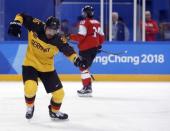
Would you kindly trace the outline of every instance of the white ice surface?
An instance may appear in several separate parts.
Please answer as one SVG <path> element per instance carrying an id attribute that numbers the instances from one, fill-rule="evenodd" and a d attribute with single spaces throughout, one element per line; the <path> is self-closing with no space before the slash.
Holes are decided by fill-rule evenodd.
<path id="1" fill-rule="evenodd" d="M 25 119 L 25 107 L 23 91 L 23 86 L 22 82 L 0 82 L 0 131 L 170 131 L 170 83 L 156 83 L 114 82 L 95 82 L 93 85 L 93 89 L 94 93 L 92 98 L 79 98 L 76 93 L 76 90 L 81 88 L 81 82 L 63 82 L 64 87 L 65 91 L 65 96 L 62 108 L 60 109 L 64 112 L 68 113 L 69 117 L 69 121 L 62 121 L 54 122 L 49 119 L 47 106 L 48 106 L 51 96 L 46 94 L 42 84 L 40 82 L 35 105 L 35 113 L 33 118 L 30 122 Z"/>

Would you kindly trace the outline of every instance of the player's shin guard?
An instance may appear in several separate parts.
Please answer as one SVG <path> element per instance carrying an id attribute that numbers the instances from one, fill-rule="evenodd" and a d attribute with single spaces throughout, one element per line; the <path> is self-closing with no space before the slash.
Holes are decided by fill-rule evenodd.
<path id="1" fill-rule="evenodd" d="M 36 82 L 32 80 L 29 80 L 25 82 L 24 93 L 25 91 L 25 100 L 27 107 L 26 113 L 26 117 L 27 119 L 31 119 L 33 117 L 34 109 L 34 105 L 35 97 L 37 89 L 37 83 Z"/>
<path id="2" fill-rule="evenodd" d="M 52 120 L 63 119 L 61 120 L 66 119 L 68 118 L 68 115 L 59 111 L 64 97 L 64 92 L 63 88 L 60 89 L 52 93 L 52 97 L 49 107 L 49 114 L 52 119 Z"/>

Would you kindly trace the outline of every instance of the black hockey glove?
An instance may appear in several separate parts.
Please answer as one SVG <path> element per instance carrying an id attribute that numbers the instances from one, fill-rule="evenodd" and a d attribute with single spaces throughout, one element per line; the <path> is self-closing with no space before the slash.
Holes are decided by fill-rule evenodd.
<path id="1" fill-rule="evenodd" d="M 89 66 L 87 66 L 87 62 L 85 60 L 81 60 L 78 56 L 76 59 L 75 57 L 74 64 L 76 67 L 80 67 L 85 69 Z"/>
<path id="2" fill-rule="evenodd" d="M 8 30 L 8 34 L 12 35 L 19 38 L 21 37 L 21 26 L 22 26 L 20 22 L 18 21 L 12 21 L 14 22 L 10 22 L 9 29 Z"/>
<path id="3" fill-rule="evenodd" d="M 102 46 L 101 45 L 97 47 L 97 53 L 101 53 L 102 49 Z"/>

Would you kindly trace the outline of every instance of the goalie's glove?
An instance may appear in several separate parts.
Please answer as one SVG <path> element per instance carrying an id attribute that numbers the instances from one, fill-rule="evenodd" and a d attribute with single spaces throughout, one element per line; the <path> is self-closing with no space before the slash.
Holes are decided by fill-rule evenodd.
<path id="1" fill-rule="evenodd" d="M 21 37 L 21 28 L 22 24 L 18 21 L 13 21 L 12 23 L 11 21 L 8 29 L 8 34 L 12 35 L 19 38 Z"/>
<path id="2" fill-rule="evenodd" d="M 73 62 L 75 63 L 73 64 L 77 67 L 80 67 L 85 69 L 88 68 L 86 60 L 81 60 L 80 57 L 76 57 Z"/>

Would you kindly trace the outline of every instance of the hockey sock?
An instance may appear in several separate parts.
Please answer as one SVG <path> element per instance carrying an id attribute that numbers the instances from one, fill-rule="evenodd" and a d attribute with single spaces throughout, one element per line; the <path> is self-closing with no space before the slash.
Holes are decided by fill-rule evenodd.
<path id="1" fill-rule="evenodd" d="M 54 113 L 59 111 L 64 97 L 64 92 L 63 88 L 61 88 L 59 89 L 54 92 L 52 92 L 52 98 L 50 103 L 51 105 L 51 111 L 54 112 Z"/>
<path id="2" fill-rule="evenodd" d="M 25 101 L 27 106 L 29 107 L 33 107 L 35 99 L 35 97 L 37 89 L 37 85 L 36 81 L 32 80 L 27 80 L 25 83 L 24 91 L 25 95 Z"/>
<path id="3" fill-rule="evenodd" d="M 25 100 L 27 107 L 33 107 L 34 106 L 35 96 L 31 98 L 29 98 L 25 96 Z"/>
<path id="4" fill-rule="evenodd" d="M 85 69 L 80 68 L 81 74 L 82 83 L 84 87 L 91 85 L 91 76 L 89 71 L 87 70 L 89 69 L 83 70 Z"/>

